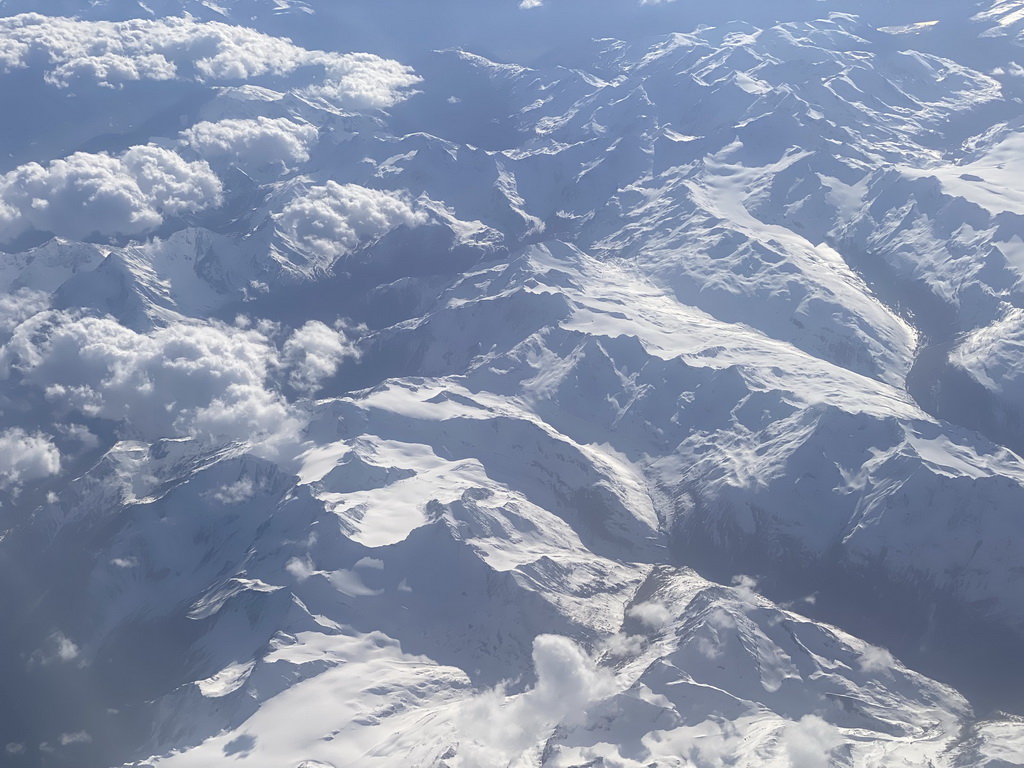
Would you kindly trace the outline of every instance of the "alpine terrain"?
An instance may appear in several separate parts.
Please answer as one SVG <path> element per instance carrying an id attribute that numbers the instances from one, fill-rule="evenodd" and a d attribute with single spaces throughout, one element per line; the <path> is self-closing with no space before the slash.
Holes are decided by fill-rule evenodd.
<path id="1" fill-rule="evenodd" d="M 0 0 L 0 765 L 16 768 L 646 768 L 1007 767 L 1024 759 L 1024 0 L 128 0 Z"/>

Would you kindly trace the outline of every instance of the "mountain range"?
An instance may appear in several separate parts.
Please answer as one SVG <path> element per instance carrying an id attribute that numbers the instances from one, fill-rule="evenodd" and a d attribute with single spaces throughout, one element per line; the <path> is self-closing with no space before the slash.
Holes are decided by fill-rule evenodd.
<path id="1" fill-rule="evenodd" d="M 0 358 L 0 762 L 9 766 L 355 768 L 985 766 L 1024 766 L 1024 185 L 1024 2 L 747 1 L 555 0 L 494 1 L 149 0 L 0 2 Z"/>

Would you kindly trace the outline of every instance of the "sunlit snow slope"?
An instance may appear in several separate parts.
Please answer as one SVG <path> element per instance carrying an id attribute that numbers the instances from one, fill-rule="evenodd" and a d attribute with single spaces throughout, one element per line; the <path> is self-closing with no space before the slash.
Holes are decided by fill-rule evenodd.
<path id="1" fill-rule="evenodd" d="M 1024 766 L 1024 261 L 1024 3 L 1006 2 L 667 2 L 554 0 L 496 3 L 288 0 L 0 2 L 0 712 L 2 766 L 332 768 Z"/>

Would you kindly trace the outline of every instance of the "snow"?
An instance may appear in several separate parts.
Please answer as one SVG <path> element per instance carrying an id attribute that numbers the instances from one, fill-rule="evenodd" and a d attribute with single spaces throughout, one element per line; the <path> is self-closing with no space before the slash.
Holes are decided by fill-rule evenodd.
<path id="1" fill-rule="evenodd" d="M 12 587 L 0 597 L 0 710 L 0 740 L 12 765 L 385 767 L 981 765 L 1014 764 L 1023 749 L 1018 651 L 1024 631 L 1022 588 L 1024 244 L 1021 144 L 1012 42 L 1022 4 L 936 2 L 926 18 L 895 3 L 862 2 L 856 16 L 797 1 L 734 10 L 737 5 L 559 0 L 483 12 L 440 1 L 432 21 L 402 4 L 386 27 L 361 6 L 260 0 L 40 3 L 29 17 L 4 0 L 8 63 L 0 87 L 25 124 L 9 124 L 0 217 L 10 225 L 0 264 L 0 494 L 0 566 Z M 199 168 L 215 194 L 140 220 L 123 190 L 152 188 L 146 167 L 119 160 L 141 150 Z M 93 165 L 120 164 L 101 217 L 74 222 L 53 210 Z M 42 172 L 49 186 L 28 200 L 24 178 Z"/>
<path id="2" fill-rule="evenodd" d="M 233 758 L 255 766 L 277 766 L 288 763 L 337 766 L 404 765 L 427 764 L 445 750 L 440 746 L 451 731 L 450 705 L 463 696 L 468 682 L 459 670 L 439 667 L 425 659 L 403 653 L 394 641 L 376 632 L 363 635 L 317 635 L 299 634 L 292 643 L 274 648 L 263 663 L 294 666 L 324 665 L 326 670 L 289 688 L 254 715 L 242 729 L 215 736 L 196 749 L 176 755 L 150 759 L 151 765 L 172 767 L 203 766 Z"/>
<path id="3" fill-rule="evenodd" d="M 1021 215 L 1024 211 L 1024 198 L 1016 184 L 1024 167 L 1024 136 L 1018 133 L 1012 133 L 986 151 L 975 160 L 962 164 L 931 169 L 906 168 L 902 171 L 912 178 L 931 176 L 938 178 L 944 191 L 951 195 L 969 200 L 994 215 L 1006 212 Z"/>

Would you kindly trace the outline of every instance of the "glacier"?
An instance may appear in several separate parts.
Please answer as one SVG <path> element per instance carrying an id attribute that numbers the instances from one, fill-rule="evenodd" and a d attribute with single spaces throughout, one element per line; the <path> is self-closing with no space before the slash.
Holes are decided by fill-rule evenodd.
<path id="1" fill-rule="evenodd" d="M 302 0 L 0 0 L 0 400 L 0 765 L 82 768 L 292 767 L 562 768 L 916 766 L 1024 766 L 1024 372 L 1023 3 L 1018 0 L 785 0 L 779 3 L 594 0 L 389 2 Z"/>

